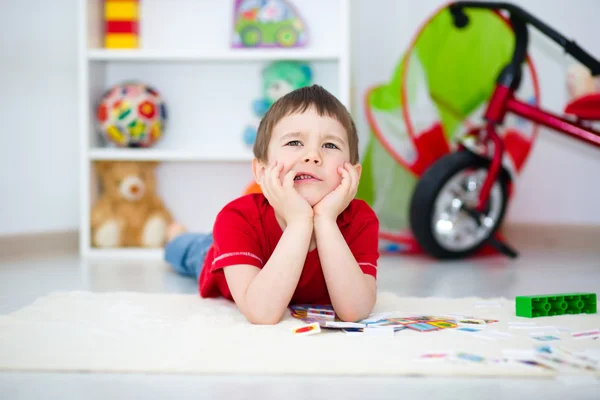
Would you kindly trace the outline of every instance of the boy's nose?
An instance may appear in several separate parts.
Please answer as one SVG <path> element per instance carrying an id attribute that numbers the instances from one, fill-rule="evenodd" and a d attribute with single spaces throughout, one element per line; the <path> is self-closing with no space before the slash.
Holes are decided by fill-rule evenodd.
<path id="1" fill-rule="evenodd" d="M 310 163 L 319 164 L 321 163 L 321 159 L 319 155 L 317 153 L 313 152 L 312 152 L 308 154 L 303 158 L 304 163 Z"/>

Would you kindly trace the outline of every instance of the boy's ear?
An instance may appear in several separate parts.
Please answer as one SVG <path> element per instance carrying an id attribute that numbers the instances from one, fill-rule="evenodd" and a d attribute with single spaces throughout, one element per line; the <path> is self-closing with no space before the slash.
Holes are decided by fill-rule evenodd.
<path id="1" fill-rule="evenodd" d="M 358 176 L 359 180 L 361 175 L 362 169 L 362 165 L 359 163 L 355 164 L 354 166 L 357 172 Z"/>
<path id="2" fill-rule="evenodd" d="M 256 158 L 253 158 L 252 163 L 252 167 L 254 178 L 256 183 L 260 185 L 262 184 L 262 179 L 264 175 L 264 172 L 266 168 L 264 164 Z"/>

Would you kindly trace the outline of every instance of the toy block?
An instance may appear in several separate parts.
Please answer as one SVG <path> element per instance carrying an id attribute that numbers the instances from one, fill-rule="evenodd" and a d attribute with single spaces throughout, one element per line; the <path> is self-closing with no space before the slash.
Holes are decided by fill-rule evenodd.
<path id="1" fill-rule="evenodd" d="M 105 26 L 105 34 L 120 33 L 129 33 L 138 34 L 139 32 L 138 25 L 138 21 L 106 21 Z"/>
<path id="2" fill-rule="evenodd" d="M 127 21 L 138 20 L 138 5 L 137 1 L 119 1 L 107 0 L 105 3 L 105 20 L 110 21 Z"/>
<path id="3" fill-rule="evenodd" d="M 104 44 L 105 48 L 116 49 L 133 49 L 139 47 L 139 31 L 138 0 L 105 0 L 105 10 L 104 15 L 105 33 Z"/>
<path id="4" fill-rule="evenodd" d="M 516 296 L 516 316 L 531 318 L 562 315 L 583 314 L 594 314 L 597 312 L 596 293 L 568 293 L 564 294 L 541 295 L 529 296 Z"/>
<path id="5" fill-rule="evenodd" d="M 139 43 L 138 41 L 138 37 L 136 34 L 116 33 L 106 33 L 105 36 L 105 48 L 120 49 L 127 49 L 138 48 Z"/>

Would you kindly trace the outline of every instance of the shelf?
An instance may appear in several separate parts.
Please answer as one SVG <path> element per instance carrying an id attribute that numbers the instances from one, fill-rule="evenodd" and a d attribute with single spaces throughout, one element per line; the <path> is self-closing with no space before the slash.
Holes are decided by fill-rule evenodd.
<path id="1" fill-rule="evenodd" d="M 89 61 L 119 61 L 123 62 L 136 61 L 142 62 L 151 61 L 171 61 L 190 62 L 213 61 L 266 61 L 286 59 L 291 60 L 327 60 L 334 61 L 339 59 L 340 55 L 338 51 L 330 52 L 318 51 L 299 49 L 229 49 L 221 51 L 201 52 L 192 51 L 162 50 L 123 50 L 89 49 L 87 53 Z"/>
<path id="2" fill-rule="evenodd" d="M 196 153 L 174 150 L 146 149 L 130 149 L 110 148 L 108 149 L 93 149 L 88 152 L 90 160 L 123 161 L 152 161 L 175 162 L 248 162 L 252 160 L 253 155 L 250 151 L 246 154 L 204 153 Z"/>
<path id="3" fill-rule="evenodd" d="M 106 260 L 142 260 L 159 261 L 163 260 L 164 254 L 164 250 L 161 248 L 125 248 L 107 249 L 91 248 L 89 251 L 89 259 Z"/>

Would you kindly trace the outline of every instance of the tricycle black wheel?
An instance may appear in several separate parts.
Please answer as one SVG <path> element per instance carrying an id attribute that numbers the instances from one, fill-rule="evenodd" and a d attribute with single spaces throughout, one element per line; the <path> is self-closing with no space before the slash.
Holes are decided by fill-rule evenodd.
<path id="1" fill-rule="evenodd" d="M 481 188 L 489 169 L 490 161 L 467 150 L 462 150 L 447 155 L 439 159 L 427 169 L 417 184 L 411 200 L 410 211 L 410 223 L 412 231 L 419 245 L 431 256 L 441 259 L 455 259 L 467 257 L 478 251 L 496 231 L 503 220 L 508 199 L 508 175 L 504 168 L 492 186 L 488 202 L 483 213 L 479 218 L 480 224 L 465 209 L 475 210 Z"/>

